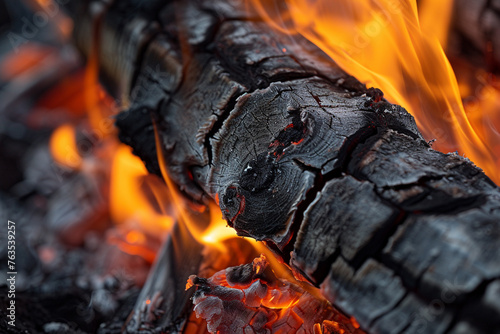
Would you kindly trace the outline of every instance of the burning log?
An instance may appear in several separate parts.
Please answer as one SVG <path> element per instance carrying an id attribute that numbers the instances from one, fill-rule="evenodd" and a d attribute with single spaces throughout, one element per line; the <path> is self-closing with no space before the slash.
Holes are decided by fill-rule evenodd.
<path id="1" fill-rule="evenodd" d="M 319 287 L 327 298 L 358 321 L 363 329 L 376 333 L 423 332 L 443 333 L 484 332 L 499 329 L 500 189 L 465 157 L 433 151 L 419 132 L 412 117 L 402 107 L 388 103 L 379 89 L 367 88 L 341 69 L 315 46 L 301 36 L 273 31 L 238 2 L 183 1 L 143 3 L 129 0 L 105 4 L 99 1 L 71 2 L 68 9 L 75 14 L 77 43 L 89 56 L 91 61 L 100 60 L 103 80 L 130 107 L 116 119 L 122 141 L 132 146 L 151 172 L 159 175 L 163 166 L 185 195 L 196 202 L 207 202 L 211 197 L 218 202 L 227 221 L 240 235 L 262 240 L 291 266 L 296 275 Z M 167 166 L 158 163 L 154 124 L 157 129 Z"/>

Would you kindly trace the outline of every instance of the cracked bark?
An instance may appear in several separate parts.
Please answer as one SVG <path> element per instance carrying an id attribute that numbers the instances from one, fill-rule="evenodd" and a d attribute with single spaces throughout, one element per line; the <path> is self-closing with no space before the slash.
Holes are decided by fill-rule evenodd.
<path id="1" fill-rule="evenodd" d="M 201 203 L 216 198 L 227 221 L 241 235 L 264 241 L 290 264 L 295 273 L 319 287 L 327 298 L 347 313 L 354 316 L 365 330 L 376 333 L 427 332 L 437 333 L 488 332 L 500 331 L 500 263 L 500 190 L 465 157 L 433 151 L 420 134 L 411 115 L 399 106 L 387 103 L 378 89 L 368 89 L 341 69 L 312 44 L 299 36 L 287 36 L 272 30 L 243 8 L 240 2 L 174 1 L 167 4 L 157 0 L 140 7 L 141 2 L 129 0 L 112 3 L 103 13 L 99 44 L 102 76 L 117 96 L 127 96 L 131 107 L 117 117 L 121 140 L 132 146 L 151 172 L 159 174 L 152 122 L 157 124 L 171 177 L 188 197 Z M 99 2 L 74 2 L 67 7 L 74 13 L 87 13 L 76 17 L 76 43 L 88 54 L 90 24 Z"/>

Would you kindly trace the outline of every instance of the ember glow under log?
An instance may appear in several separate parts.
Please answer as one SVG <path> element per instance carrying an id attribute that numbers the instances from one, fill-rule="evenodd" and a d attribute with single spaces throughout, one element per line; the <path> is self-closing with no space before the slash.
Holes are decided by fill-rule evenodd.
<path id="1" fill-rule="evenodd" d="M 411 115 L 404 109 L 385 100 L 380 90 L 366 87 L 343 70 L 315 45 L 300 35 L 273 30 L 255 14 L 238 1 L 153 1 L 146 3 L 128 0 L 115 2 L 71 1 L 67 7 L 74 17 L 76 42 L 92 61 L 99 61 L 103 80 L 128 108 L 116 118 L 121 140 L 130 145 L 143 160 L 150 172 L 160 175 L 163 167 L 187 198 L 200 203 L 216 200 L 228 223 L 240 235 L 262 240 L 291 267 L 295 275 L 320 288 L 325 297 L 349 315 L 353 315 L 365 331 L 377 333 L 464 333 L 498 331 L 500 327 L 500 189 L 469 160 L 456 154 L 445 154 L 432 150 L 420 133 Z M 160 166 L 155 141 L 155 128 L 165 159 L 165 166 Z"/>
<path id="2" fill-rule="evenodd" d="M 197 289 L 193 297 L 194 310 L 198 316 L 207 320 L 208 328 L 211 333 L 229 334 L 244 333 L 288 333 L 317 334 L 350 333 L 363 334 L 356 322 L 335 311 L 327 301 L 318 299 L 294 284 L 280 280 L 275 276 L 269 266 L 266 257 L 262 255 L 249 264 L 228 268 L 215 274 L 209 279 L 202 278 L 192 275 L 189 279 L 187 289 L 195 285 Z"/>

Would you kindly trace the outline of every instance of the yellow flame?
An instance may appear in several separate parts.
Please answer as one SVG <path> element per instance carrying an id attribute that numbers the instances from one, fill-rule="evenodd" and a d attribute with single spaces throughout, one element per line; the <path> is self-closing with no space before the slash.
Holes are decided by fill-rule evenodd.
<path id="1" fill-rule="evenodd" d="M 154 122 L 154 126 L 156 149 L 160 169 L 168 189 L 170 190 L 171 198 L 176 209 L 177 217 L 188 229 L 193 237 L 200 243 L 212 247 L 216 248 L 220 251 L 224 252 L 225 248 L 222 242 L 227 239 L 237 237 L 235 230 L 228 227 L 226 221 L 222 219 L 222 214 L 219 207 L 212 203 L 209 204 L 210 216 L 210 223 L 208 227 L 201 224 L 193 219 L 187 206 L 185 197 L 180 192 L 169 176 L 167 168 L 167 164 L 165 159 L 156 125 Z"/>
<path id="2" fill-rule="evenodd" d="M 430 0 L 420 0 L 418 4 L 419 6 L 419 16 L 422 29 L 424 33 L 433 35 L 437 38 L 443 49 L 445 49 L 448 41 L 448 33 L 451 20 L 452 17 L 453 5 L 454 0 L 444 0 L 440 1 Z"/>
<path id="3" fill-rule="evenodd" d="M 207 229 L 206 228 L 202 234 L 201 239 L 204 243 L 213 244 L 218 244 L 223 241 L 232 238 L 236 238 L 238 237 L 235 230 L 227 225 L 227 222 L 222 218 L 222 214 L 220 209 L 214 202 L 210 202 L 209 206 L 210 214 L 210 224 Z"/>
<path id="4" fill-rule="evenodd" d="M 318 46 L 349 73 L 368 85 L 380 88 L 391 102 L 402 105 L 416 118 L 418 126 L 427 139 L 437 139 L 436 148 L 446 152 L 458 150 L 484 169 L 489 176 L 499 181 L 494 160 L 493 143 L 485 143 L 470 123 L 464 110 L 456 78 L 440 43 L 446 41 L 453 0 L 437 1 L 424 0 L 419 17 L 416 0 L 335 0 L 285 0 L 281 6 L 276 6 L 277 2 L 273 0 L 251 0 L 251 4 L 274 28 L 291 33 L 300 33 Z"/>
<path id="5" fill-rule="evenodd" d="M 149 174 L 141 160 L 132 154 L 131 148 L 125 145 L 120 145 L 117 150 L 114 158 L 111 172 L 110 189 L 110 204 L 111 216 L 114 222 L 121 224 L 126 223 L 137 226 L 153 235 L 157 235 L 163 231 L 168 231 L 173 223 L 173 218 L 162 214 L 152 206 L 151 199 L 147 198 L 141 188 L 144 178 Z"/>
<path id="6" fill-rule="evenodd" d="M 50 143 L 49 144 L 51 153 L 55 161 L 61 165 L 73 169 L 77 169 L 81 167 L 82 163 L 82 159 L 78 151 L 77 146 L 75 135 L 75 130 L 73 126 L 68 124 L 66 124 L 57 128 L 53 133 L 50 139 Z"/>
<path id="7" fill-rule="evenodd" d="M 83 91 L 89 122 L 92 128 L 96 131 L 105 135 L 111 134 L 108 131 L 102 131 L 103 123 L 109 115 L 106 113 L 106 109 L 102 107 L 101 103 L 105 93 L 98 82 L 98 68 L 99 64 L 95 53 L 92 53 L 85 68 L 84 81 L 84 91 Z"/>
<path id="8" fill-rule="evenodd" d="M 462 88 L 465 104 L 465 110 L 474 128 L 479 130 L 478 132 L 484 142 L 492 143 L 493 152 L 500 152 L 500 84 L 495 77 L 481 70 L 475 70 L 475 78 L 478 82 L 473 89 L 470 83 L 464 82 L 459 83 Z M 496 165 L 500 167 L 500 154 L 496 155 Z"/>
<path id="9" fill-rule="evenodd" d="M 227 227 L 227 222 L 222 218 L 222 214 L 219 207 L 213 202 L 209 203 L 210 217 L 210 223 L 208 227 L 201 226 L 198 222 L 192 220 L 189 211 L 186 207 L 185 200 L 179 192 L 168 174 L 167 166 L 156 125 L 154 122 L 154 126 L 156 149 L 160 170 L 169 190 L 178 214 L 178 218 L 189 230 L 191 234 L 200 243 L 218 250 L 224 254 L 226 249 L 222 241 L 233 238 L 243 239 L 236 234 L 235 229 Z M 317 298 L 324 299 L 318 289 L 313 287 L 307 283 L 299 281 L 294 277 L 289 267 L 280 261 L 272 251 L 261 242 L 251 239 L 244 239 L 259 252 L 263 254 L 267 259 L 271 268 L 276 275 L 281 278 L 299 285 L 305 290 Z M 283 308 L 287 308 L 293 306 L 296 300 L 286 299 L 280 304 L 272 298 L 270 300 L 276 302 L 268 307 Z"/>
<path id="10" fill-rule="evenodd" d="M 137 244 L 137 243 L 141 244 L 145 242 L 146 240 L 146 238 L 144 234 L 138 231 L 134 230 L 130 231 L 129 231 L 126 236 L 126 241 L 131 244 Z"/>

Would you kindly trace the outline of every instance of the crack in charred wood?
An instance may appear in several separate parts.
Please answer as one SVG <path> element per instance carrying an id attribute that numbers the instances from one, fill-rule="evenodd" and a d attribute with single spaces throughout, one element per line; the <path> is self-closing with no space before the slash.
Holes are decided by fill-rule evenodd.
<path id="1" fill-rule="evenodd" d="M 458 175 L 462 175 L 470 179 L 475 179 L 478 174 L 480 174 L 480 170 L 476 168 L 477 169 L 470 168 L 467 164 L 463 163 L 465 164 L 456 165 L 451 167 L 449 171 L 456 171 Z M 498 187 L 487 175 L 483 174 L 480 178 L 487 183 L 489 185 L 494 188 Z M 457 177 L 454 175 L 449 175 L 452 177 Z"/>
<path id="2" fill-rule="evenodd" d="M 377 234 L 385 235 L 385 242 L 378 241 L 379 245 L 377 248 L 373 243 L 368 244 L 364 249 L 375 250 L 376 254 L 367 258 L 363 258 L 365 253 L 362 249 L 352 261 L 347 262 L 357 270 L 363 263 L 363 259 L 372 258 L 383 264 L 380 257 L 382 251 L 394 234 L 397 228 L 405 219 L 410 211 L 405 209 L 404 206 L 395 205 L 400 210 L 395 216 L 392 224 L 388 227 L 378 231 Z M 445 207 L 445 212 L 457 213 L 455 211 L 463 211 L 472 207 L 480 201 L 485 201 L 484 196 L 474 196 L 462 199 L 458 199 L 448 208 Z M 320 175 L 316 169 L 306 165 L 298 160 L 293 161 L 305 170 L 314 171 L 316 175 Z M 442 176 L 437 177 L 433 176 L 420 178 L 416 184 L 423 184 L 427 181 L 436 179 L 438 180 L 442 179 Z M 363 136 L 355 136 L 359 141 L 351 140 L 354 147 L 350 150 L 345 151 L 352 153 L 357 145 L 361 144 Z M 377 192 L 378 197 L 387 204 L 394 207 L 394 203 L 389 202 L 384 196 Z M 324 262 L 331 263 L 334 258 L 340 255 L 337 249 L 332 256 Z M 407 283 L 405 279 L 402 282 L 406 290 L 409 291 L 412 289 Z M 398 277 L 405 276 L 401 274 L 401 268 L 396 268 L 389 266 L 395 269 Z M 321 277 L 317 271 L 315 278 L 322 282 L 326 276 Z M 315 181 L 317 191 L 321 191 L 322 185 L 318 185 L 318 177 Z M 407 184 L 392 187 L 399 188 L 411 187 L 413 185 Z M 300 205 L 307 207 L 311 204 L 302 202 Z M 297 215 L 297 220 L 302 221 L 301 215 Z M 365 129 L 361 129 L 361 133 L 365 133 Z M 307 278 L 307 276 L 299 270 L 302 275 Z M 350 154 L 345 154 L 347 160 Z M 310 189 L 308 194 L 314 193 Z M 380 240 L 376 236 L 373 240 Z M 370 136 L 364 136 L 365 140 Z M 443 213 L 442 208 L 439 212 Z M 418 297 L 423 299 L 423 296 Z M 425 298 L 422 300 L 429 300 Z"/>
<path id="3" fill-rule="evenodd" d="M 230 62 L 231 54 L 226 54 L 227 50 L 222 46 L 219 48 L 214 45 L 210 47 L 213 52 L 220 63 L 234 81 L 246 83 L 250 93 L 258 89 L 264 89 L 269 87 L 272 83 L 279 82 L 283 82 L 301 79 L 305 79 L 321 75 L 317 71 L 307 68 L 294 56 L 290 54 L 283 55 L 277 54 L 273 54 L 264 57 L 255 62 L 242 64 Z M 287 72 L 267 75 L 261 73 L 263 63 L 272 59 L 290 59 L 299 66 L 300 70 L 289 68 Z M 211 42 L 215 43 L 218 32 L 225 23 L 232 22 L 263 22 L 259 20 L 242 20 L 228 19 L 221 22 L 217 30 L 214 34 L 214 40 Z M 250 31 L 249 35 L 256 32 Z M 331 79 L 325 78 L 331 83 Z"/>
<path id="4" fill-rule="evenodd" d="M 304 199 L 304 200 L 299 203 L 296 210 L 293 221 L 291 223 L 290 229 L 292 232 L 291 238 L 282 250 L 281 248 L 273 242 L 265 240 L 266 245 L 277 255 L 282 259 L 284 263 L 290 263 L 291 253 L 294 249 L 294 245 L 297 238 L 297 234 L 303 221 L 304 213 L 314 200 L 318 192 L 323 188 L 327 181 L 340 176 L 341 175 L 337 175 L 338 171 L 332 171 L 327 175 L 321 176 L 321 170 L 304 164 L 299 159 L 293 159 L 293 161 L 301 170 L 310 172 L 315 174 L 314 186 L 308 190 Z M 305 274 L 301 273 L 301 275 L 314 285 L 314 283 Z M 297 267 L 293 269 L 300 271 Z"/>
<path id="5" fill-rule="evenodd" d="M 246 93 L 238 94 L 232 96 L 227 104 L 223 109 L 221 114 L 217 116 L 217 120 L 214 123 L 210 129 L 206 134 L 204 138 L 203 144 L 207 152 L 208 161 L 208 165 L 212 167 L 213 155 L 213 149 L 210 143 L 210 139 L 211 139 L 219 132 L 223 125 L 226 120 L 234 109 L 239 98 L 241 96 Z"/>
<path id="6" fill-rule="evenodd" d="M 274 83 L 285 83 L 289 81 L 293 81 L 298 80 L 292 77 L 285 81 L 275 80 L 269 81 L 267 86 L 257 88 L 242 92 L 231 97 L 229 101 L 224 107 L 221 114 L 217 118 L 210 129 L 205 136 L 203 141 L 205 149 L 207 150 L 207 154 L 209 162 L 208 166 L 212 166 L 213 154 L 213 149 L 209 139 L 213 139 L 223 127 L 225 121 L 230 117 L 231 113 L 235 111 L 235 107 L 239 99 L 243 96 L 247 95 L 251 95 L 256 92 L 267 89 Z M 291 89 L 289 90 L 281 90 L 277 92 L 277 94 L 271 102 L 275 99 L 280 97 L 283 92 L 288 91 L 294 91 Z M 312 75 L 298 79 L 304 79 L 316 77 L 313 75 Z M 255 152 L 255 156 L 258 156 L 257 152 Z M 280 138 L 276 138 L 277 141 Z M 229 73 L 226 71 L 227 75 Z"/>
<path id="7" fill-rule="evenodd" d="M 447 193 L 439 189 L 434 188 L 427 183 L 430 181 L 437 181 L 455 176 L 448 173 L 448 175 L 426 175 L 421 177 L 415 182 L 397 185 L 387 185 L 382 187 L 377 193 L 380 198 L 387 198 L 381 192 L 388 190 L 402 191 L 400 190 L 412 190 L 413 188 L 422 187 L 424 190 L 396 205 L 400 209 L 413 214 L 435 213 L 452 214 L 456 214 L 482 205 L 486 203 L 486 196 L 481 194 L 465 197 L 452 197 Z"/>
<path id="8" fill-rule="evenodd" d="M 402 202 L 399 206 L 405 209 L 405 210 L 414 214 L 432 213 L 451 214 L 457 214 L 482 205 L 486 203 L 486 196 L 482 195 L 478 195 L 462 198 L 454 198 L 445 192 L 431 188 L 428 188 L 427 190 Z"/>
<path id="9" fill-rule="evenodd" d="M 392 216 L 388 219 L 382 227 L 376 231 L 374 235 L 366 245 L 360 249 L 352 259 L 348 263 L 357 271 L 367 259 L 372 258 L 380 262 L 377 258 L 381 253 L 395 233 L 398 227 L 404 222 L 408 215 L 408 213 L 402 209 L 395 211 Z M 395 205 L 389 202 L 383 198 L 375 191 L 380 200 L 390 207 L 396 209 Z"/>
<path id="10" fill-rule="evenodd" d="M 353 135 L 349 137 L 339 150 L 337 167 L 327 174 L 322 174 L 320 169 L 306 165 L 301 161 L 293 158 L 293 162 L 304 171 L 310 171 L 315 174 L 314 185 L 307 191 L 305 200 L 299 203 L 292 225 L 294 235 L 286 249 L 292 251 L 294 247 L 289 248 L 291 244 L 295 244 L 298 231 L 304 219 L 304 212 L 308 209 L 315 199 L 318 193 L 323 190 L 327 182 L 333 179 L 342 177 L 342 175 L 349 175 L 347 167 L 352 159 L 352 155 L 356 148 L 363 144 L 370 138 L 378 135 L 380 129 L 370 125 L 359 130 Z M 396 206 L 380 195 L 376 190 L 374 185 L 373 187 L 378 198 L 389 207 L 393 208 L 397 210 L 381 229 L 376 232 L 374 237 L 363 247 L 358 251 L 354 258 L 349 261 L 345 259 L 348 264 L 355 270 L 359 269 L 364 262 L 372 256 L 366 254 L 381 253 L 384 248 L 399 226 L 407 216 L 407 212 L 403 209 Z M 341 253 L 340 248 L 337 248 L 334 253 L 325 260 L 318 264 L 317 268 L 324 268 L 324 270 L 318 269 L 314 272 L 314 276 L 311 278 L 301 273 L 308 281 L 317 286 L 323 282 L 327 275 L 330 269 L 326 264 L 331 264 Z M 315 99 L 321 107 L 319 100 Z M 282 253 L 288 254 L 287 250 Z"/>
<path id="11" fill-rule="evenodd" d="M 449 333 L 458 322 L 465 320 L 473 327 L 482 331 L 485 333 L 489 332 L 492 328 L 488 326 L 488 318 L 495 315 L 495 311 L 488 308 L 488 307 L 481 303 L 481 298 L 485 296 L 486 290 L 490 284 L 500 278 L 497 277 L 489 279 L 485 280 L 475 289 L 467 294 L 460 300 L 456 302 L 456 308 L 452 314 L 452 319 L 448 327 L 444 333 Z M 470 322 L 471 318 L 471 310 L 467 310 L 468 309 L 474 308 L 473 315 L 476 319 L 473 324 Z M 462 313 L 466 310 L 466 318 Z M 478 318 L 484 321 L 477 321 Z M 477 325 L 481 326 L 478 329 Z"/>
<path id="12" fill-rule="evenodd" d="M 338 154 L 337 161 L 334 168 L 339 170 L 344 173 L 348 174 L 348 166 L 352 160 L 354 151 L 361 145 L 371 138 L 379 135 L 376 127 L 372 125 L 368 125 L 356 131 L 354 134 L 347 138 L 345 142 L 341 147 Z"/>
<path id="13" fill-rule="evenodd" d="M 399 308 L 404 301 L 410 294 L 409 290 L 406 289 L 405 292 L 399 301 L 394 305 L 392 309 L 388 310 L 377 316 L 371 321 L 370 326 L 374 325 L 379 320 L 390 313 Z M 407 322 L 409 323 L 403 327 L 400 331 L 399 333 L 404 333 L 406 330 L 411 324 L 411 322 Z"/>
<path id="14" fill-rule="evenodd" d="M 396 132 L 410 137 L 415 140 L 422 139 L 417 133 L 415 133 L 409 129 L 401 121 L 386 115 L 385 111 L 388 111 L 396 109 L 402 109 L 400 106 L 394 105 L 384 101 L 376 102 L 371 101 L 367 101 L 364 105 L 369 107 L 366 109 L 361 109 L 361 110 L 369 112 L 365 114 L 368 119 L 368 122 L 372 124 L 381 130 L 392 130 Z M 430 147 L 430 146 L 426 143 Z"/>
<path id="15" fill-rule="evenodd" d="M 315 176 L 313 185 L 307 192 L 304 200 L 299 203 L 291 227 L 293 234 L 292 240 L 288 244 L 283 253 L 287 255 L 286 263 L 290 263 L 290 254 L 295 248 L 295 244 L 299 230 L 304 220 L 304 214 L 314 201 L 316 197 L 324 188 L 327 182 L 333 179 L 342 177 L 341 170 L 335 169 L 328 173 L 322 174 L 320 169 L 309 166 L 297 159 L 293 159 L 293 161 L 301 170 L 312 172 Z M 317 287 L 322 283 L 328 274 L 331 265 L 340 254 L 340 249 L 338 246 L 333 254 L 323 261 L 319 263 L 318 268 L 323 268 L 324 270 L 320 269 L 314 272 L 314 277 L 309 277 L 298 268 L 294 267 L 294 269 L 300 272 L 302 276 L 308 280 L 312 284 Z"/>
<path id="16" fill-rule="evenodd" d="M 417 289 L 427 268 L 425 268 L 420 272 L 416 275 L 402 265 L 395 262 L 387 256 L 386 256 L 380 251 L 372 257 L 374 259 L 388 268 L 394 271 L 400 278 L 403 285 L 407 291 L 412 291 L 418 297 L 424 300 L 428 300 L 423 294 L 419 293 Z M 389 243 L 394 234 L 389 237 L 385 246 Z M 414 280 L 414 282 L 411 281 Z"/>
<path id="17" fill-rule="evenodd" d="M 387 185 L 380 188 L 383 190 L 404 190 L 409 189 L 416 186 L 425 186 L 427 181 L 438 181 L 442 179 L 447 176 L 439 175 L 427 175 L 420 177 L 417 182 L 413 182 L 409 183 L 394 185 Z"/>
<path id="18" fill-rule="evenodd" d="M 256 17 L 251 17 L 237 16 L 229 18 L 221 17 L 220 13 L 219 13 L 212 8 L 203 8 L 202 10 L 216 19 L 216 21 L 208 35 L 206 39 L 200 46 L 206 50 L 216 52 L 216 48 L 213 44 L 221 28 L 225 23 L 230 22 L 263 22 L 262 18 Z"/>
<path id="19" fill-rule="evenodd" d="M 419 287 L 424 276 L 432 264 L 422 269 L 417 275 L 406 270 L 403 265 L 396 264 L 392 261 L 389 261 L 379 252 L 373 256 L 373 259 L 390 269 L 399 277 L 406 291 L 411 291 L 417 297 L 428 304 L 430 308 L 435 300 L 444 305 L 442 312 L 447 314 L 451 314 L 453 318 L 445 332 L 448 333 L 457 324 L 459 320 L 465 320 L 472 326 L 476 326 L 479 324 L 491 324 L 489 318 L 495 316 L 495 311 L 491 306 L 483 305 L 482 300 L 489 285 L 499 277 L 485 279 L 483 278 L 481 283 L 473 290 L 469 291 L 457 296 L 454 296 L 452 301 L 443 300 L 444 296 L 435 296 L 423 293 Z M 479 327 L 480 330 L 486 332 L 492 328 L 488 327 Z M 416 280 L 413 284 L 407 280 L 408 276 Z M 474 316 L 474 321 L 470 323 L 467 319 L 471 320 Z M 462 315 L 468 315 L 464 319 Z M 481 320 L 477 321 L 478 316 Z"/>
<path id="20" fill-rule="evenodd" d="M 257 90 L 262 90 L 268 88 L 273 83 L 278 83 L 310 78 L 317 77 L 317 73 L 306 73 L 294 72 L 291 68 L 288 72 L 281 74 L 276 74 L 271 77 L 266 76 L 262 74 L 257 74 L 252 77 L 250 82 L 248 82 L 249 76 L 244 74 L 244 72 L 237 68 L 233 68 L 216 49 L 215 54 L 219 56 L 217 58 L 221 65 L 235 82 L 245 82 L 250 84 L 247 86 L 249 90 L 248 93 L 250 94 Z M 251 65 L 246 65 L 246 70 L 253 72 L 259 72 L 257 71 L 262 63 L 270 59 L 283 58 L 292 58 L 288 56 L 269 56 Z M 301 67 L 303 66 L 298 63 Z"/>
<path id="21" fill-rule="evenodd" d="M 399 205 L 388 201 L 376 188 L 375 192 L 379 198 L 387 204 L 400 209 L 398 215 L 391 224 L 390 232 L 386 233 L 385 241 L 378 247 L 372 244 L 366 245 L 366 249 L 370 250 L 372 254 L 363 261 L 371 258 L 393 270 L 397 276 L 401 278 L 401 282 L 407 291 L 414 291 L 415 295 L 423 300 L 430 301 L 430 298 L 421 293 L 416 290 L 420 283 L 427 268 L 423 268 L 417 277 L 403 266 L 396 263 L 386 257 L 382 253 L 396 232 L 398 227 L 403 224 L 406 218 L 411 214 L 437 213 L 454 214 L 465 211 L 475 207 L 477 200 L 482 200 L 486 202 L 485 196 L 475 196 L 462 199 L 457 199 L 456 205 L 450 205 L 450 211 L 442 210 L 419 212 L 405 209 L 403 205 Z M 395 186 L 393 188 L 402 188 L 414 185 L 426 185 L 424 181 L 431 180 L 438 180 L 443 177 L 432 176 L 422 177 L 417 183 Z M 363 263 L 358 259 L 354 259 L 348 262 L 357 271 Z M 408 276 L 415 280 L 413 283 L 409 281 Z M 360 255 L 364 252 L 360 250 Z M 387 189 L 392 187 L 383 187 Z M 469 294 L 474 294 L 474 292 L 470 292 Z M 377 232 L 382 234 L 382 231 Z"/>

